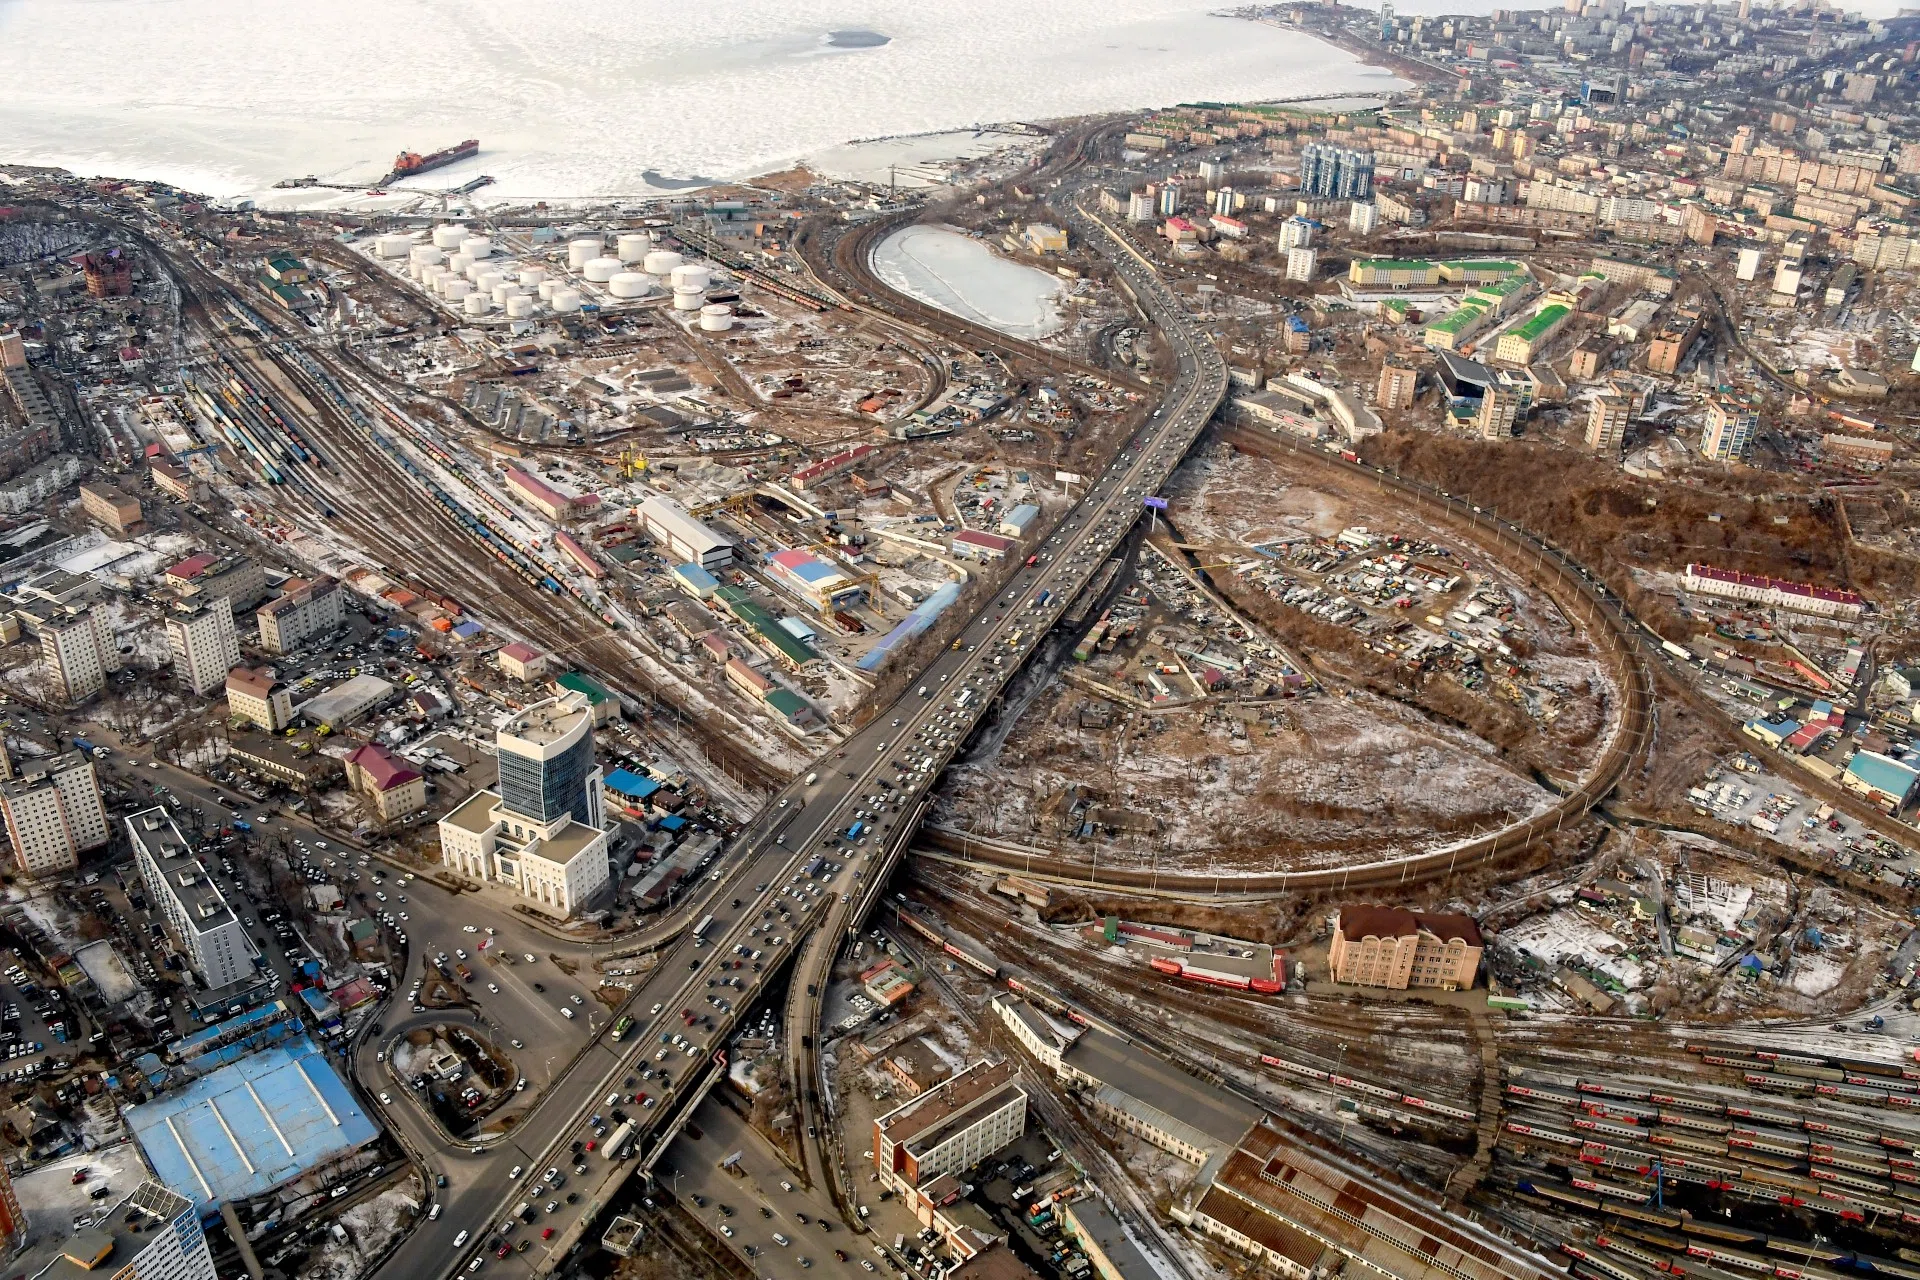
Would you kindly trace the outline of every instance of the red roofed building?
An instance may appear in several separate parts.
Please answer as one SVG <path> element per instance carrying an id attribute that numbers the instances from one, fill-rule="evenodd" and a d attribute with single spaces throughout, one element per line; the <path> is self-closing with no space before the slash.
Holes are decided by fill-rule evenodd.
<path id="1" fill-rule="evenodd" d="M 790 482 L 796 490 L 805 491 L 809 488 L 850 470 L 877 451 L 877 446 L 870 444 L 862 444 L 796 470 L 790 475 Z"/>
<path id="2" fill-rule="evenodd" d="M 1340 910 L 1329 950 L 1329 968 L 1335 982 L 1402 990 L 1413 988 L 1465 989 L 1473 986 L 1483 949 L 1482 938 L 1475 921 L 1462 914 L 1431 914 L 1384 906 L 1355 906 Z"/>
<path id="3" fill-rule="evenodd" d="M 1805 584 L 1758 575 L 1746 574 L 1690 562 L 1686 567 L 1683 582 L 1687 589 L 1701 594 L 1738 600 L 1820 616 L 1851 619 L 1859 617 L 1865 609 L 1866 600 L 1853 592 L 1815 587 Z"/>
<path id="4" fill-rule="evenodd" d="M 575 496 L 561 492 L 529 473 L 509 466 L 504 475 L 508 484 L 522 500 L 556 522 L 575 518 L 598 505 L 598 495 Z"/>
<path id="5" fill-rule="evenodd" d="M 352 789 L 367 796 L 383 824 L 395 822 L 423 808 L 426 800 L 424 776 L 408 762 L 396 756 L 377 743 L 370 743 L 360 747 L 345 758 L 347 778 Z"/>
<path id="6" fill-rule="evenodd" d="M 963 529 L 953 534 L 950 543 L 954 555 L 986 561 L 1002 559 L 1017 546 L 1016 540 L 999 535 L 977 530 Z"/>
<path id="7" fill-rule="evenodd" d="M 537 680 L 545 673 L 548 661 L 547 655 L 522 642 L 515 641 L 504 646 L 496 653 L 501 672 L 512 678 L 525 682 Z"/>

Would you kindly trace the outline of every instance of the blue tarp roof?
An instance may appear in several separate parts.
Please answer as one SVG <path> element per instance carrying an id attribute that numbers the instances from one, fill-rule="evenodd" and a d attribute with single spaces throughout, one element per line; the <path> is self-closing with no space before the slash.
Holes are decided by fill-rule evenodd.
<path id="1" fill-rule="evenodd" d="M 405 641 L 408 637 L 408 633 L 404 628 L 389 628 L 384 633 L 384 638 L 390 641 L 396 642 Z"/>
<path id="2" fill-rule="evenodd" d="M 671 815 L 660 819 L 657 825 L 662 829 L 669 831 L 678 831 L 686 825 L 686 820 L 678 815 Z"/>
<path id="3" fill-rule="evenodd" d="M 257 1196 L 374 1139 L 379 1132 L 312 1040 L 303 1036 L 252 1055 L 176 1091 L 127 1109 L 124 1117 L 160 1182 L 192 1198 L 203 1214 L 227 1202 Z"/>
<path id="4" fill-rule="evenodd" d="M 711 590 L 719 585 L 719 580 L 711 573 L 698 564 L 688 562 L 674 567 L 672 573 L 690 586 L 703 590 Z"/>
<path id="5" fill-rule="evenodd" d="M 453 634 L 462 639 L 471 639 L 481 633 L 484 629 L 481 624 L 473 620 L 469 619 L 456 624 L 453 628 Z"/>
<path id="6" fill-rule="evenodd" d="M 623 768 L 615 770 L 605 777 L 604 784 L 607 788 L 634 799 L 644 799 L 660 789 L 660 784 L 656 781 Z"/>

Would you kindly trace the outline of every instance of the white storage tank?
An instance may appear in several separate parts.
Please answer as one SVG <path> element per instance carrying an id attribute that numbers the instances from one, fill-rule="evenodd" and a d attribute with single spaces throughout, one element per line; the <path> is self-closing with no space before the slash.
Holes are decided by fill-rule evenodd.
<path id="1" fill-rule="evenodd" d="M 676 252 L 665 250 L 654 250 L 644 255 L 643 266 L 647 274 L 662 278 L 668 277 L 674 269 L 680 266 L 684 261 L 683 256 Z"/>
<path id="2" fill-rule="evenodd" d="M 469 237 L 460 243 L 460 251 L 477 260 L 489 257 L 493 250 L 492 242 L 484 237 Z"/>
<path id="3" fill-rule="evenodd" d="M 409 251 L 409 257 L 411 262 L 423 265 L 439 264 L 445 261 L 446 255 L 442 250 L 430 245 L 413 245 Z"/>
<path id="4" fill-rule="evenodd" d="M 652 247 L 652 238 L 643 233 L 624 233 L 617 238 L 617 256 L 622 263 L 630 263 L 641 262 Z"/>
<path id="5" fill-rule="evenodd" d="M 553 280 L 543 280 L 537 286 L 538 296 L 542 302 L 548 302 L 562 286 L 560 282 Z"/>
<path id="6" fill-rule="evenodd" d="M 683 286 L 676 286 L 674 290 L 673 305 L 674 309 L 682 311 L 699 311 L 703 305 L 704 293 L 702 289 Z"/>
<path id="7" fill-rule="evenodd" d="M 485 261 L 470 263 L 463 273 L 466 278 L 476 283 L 485 275 L 491 273 L 491 268 Z"/>
<path id="8" fill-rule="evenodd" d="M 490 292 L 493 301 L 496 306 L 504 307 L 510 298 L 520 295 L 518 286 L 510 283 L 501 283 L 494 286 Z"/>
<path id="9" fill-rule="evenodd" d="M 466 280 L 451 276 L 446 279 L 442 289 L 443 295 L 449 302 L 457 303 L 469 297 L 473 292 L 473 286 Z"/>
<path id="10" fill-rule="evenodd" d="M 590 261 L 600 256 L 603 251 L 603 241 L 598 236 L 573 239 L 569 242 L 567 262 L 570 270 L 579 271 Z"/>
<path id="11" fill-rule="evenodd" d="M 450 271 L 464 276 L 468 269 L 473 265 L 474 261 L 470 256 L 462 253 L 457 253 L 448 257 L 446 264 Z"/>
<path id="12" fill-rule="evenodd" d="M 505 283 L 505 279 L 500 273 L 489 270 L 483 270 L 474 280 L 477 289 L 481 292 L 490 294 L 495 287 Z"/>
<path id="13" fill-rule="evenodd" d="M 724 332 L 730 330 L 733 322 L 732 309 L 724 304 L 709 304 L 701 308 L 699 326 L 705 332 Z"/>
<path id="14" fill-rule="evenodd" d="M 607 283 L 615 275 L 620 273 L 622 264 L 617 258 L 602 256 L 588 261 L 583 268 L 583 273 L 586 280 L 593 283 Z"/>
<path id="15" fill-rule="evenodd" d="M 462 242 L 469 238 L 469 228 L 459 224 L 443 224 L 434 228 L 432 234 L 433 245 L 443 250 L 456 250 L 461 246 Z"/>
<path id="16" fill-rule="evenodd" d="M 670 274 L 671 282 L 677 293 L 683 287 L 698 290 L 704 290 L 710 285 L 711 273 L 707 267 L 700 264 L 685 263 L 673 268 Z"/>
<path id="17" fill-rule="evenodd" d="M 403 234 L 387 234 L 378 237 L 375 243 L 375 250 L 378 257 L 385 259 L 391 259 L 406 256 L 413 247 L 413 242 L 410 236 Z"/>
<path id="18" fill-rule="evenodd" d="M 539 267 L 525 267 L 520 270 L 518 274 L 519 283 L 530 288 L 538 285 L 547 279 L 547 272 L 545 268 Z"/>
<path id="19" fill-rule="evenodd" d="M 463 303 L 465 314 L 472 316 L 481 316 L 487 314 L 491 308 L 491 301 L 485 294 L 478 292 L 467 294 Z"/>
<path id="20" fill-rule="evenodd" d="M 621 272 L 612 276 L 608 282 L 608 291 L 612 297 L 622 299 L 632 299 L 645 297 L 652 290 L 652 281 L 647 275 L 635 272 Z"/>
<path id="21" fill-rule="evenodd" d="M 510 318 L 525 318 L 533 314 L 534 302 L 531 297 L 517 294 L 508 298 L 505 303 L 505 313 Z"/>
<path id="22" fill-rule="evenodd" d="M 563 288 L 555 291 L 550 300 L 550 305 L 555 312 L 578 312 L 582 303 L 582 295 L 577 289 Z"/>
<path id="23" fill-rule="evenodd" d="M 436 264 L 430 264 L 420 268 L 420 280 L 430 288 L 436 287 L 439 280 L 448 274 L 444 266 Z"/>

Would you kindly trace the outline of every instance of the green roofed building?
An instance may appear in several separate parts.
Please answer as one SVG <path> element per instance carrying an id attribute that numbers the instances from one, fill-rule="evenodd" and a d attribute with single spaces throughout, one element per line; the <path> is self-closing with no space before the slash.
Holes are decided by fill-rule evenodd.
<path id="1" fill-rule="evenodd" d="M 622 710 L 619 699 L 603 685 L 583 673 L 569 672 L 556 678 L 552 683 L 556 694 L 571 692 L 580 694 L 586 699 L 592 711 L 594 723 L 597 727 L 619 717 Z"/>
<path id="2" fill-rule="evenodd" d="M 1493 357 L 1499 362 L 1523 366 L 1533 362 L 1537 353 L 1571 319 L 1572 311 L 1561 303 L 1551 303 L 1542 307 L 1524 322 L 1500 336 Z"/>
<path id="3" fill-rule="evenodd" d="M 1348 279 L 1351 284 L 1364 287 L 1400 289 L 1441 284 L 1442 279 L 1439 265 L 1426 260 L 1376 259 L 1357 259 L 1350 264 Z"/>

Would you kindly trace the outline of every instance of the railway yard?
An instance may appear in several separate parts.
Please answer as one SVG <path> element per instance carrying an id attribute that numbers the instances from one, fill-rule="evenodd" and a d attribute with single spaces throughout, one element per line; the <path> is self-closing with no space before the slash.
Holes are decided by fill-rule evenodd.
<path id="1" fill-rule="evenodd" d="M 1264 6 L 1235 14 L 1367 48 L 1414 81 L 1379 103 L 1202 105 L 1010 128 L 1022 149 L 910 192 L 804 172 L 628 204 L 493 204 L 478 186 L 417 209 L 213 201 L 167 187 L 0 166 L 0 814 L 8 843 L 0 916 L 0 1230 L 28 1276 L 120 1207 L 74 1208 L 84 1185 L 163 1183 L 198 1206 L 214 1273 L 522 1280 L 886 1275 L 904 1280 L 1431 1280 L 1920 1279 L 1920 757 L 1920 634 L 1901 526 L 1916 384 L 1859 337 L 1902 296 L 1904 263 L 1858 282 L 1862 239 L 1805 230 L 1862 149 L 1805 172 L 1793 228 L 1721 188 L 1797 138 L 1786 106 L 1850 130 L 1855 52 L 1904 95 L 1920 25 L 1779 13 L 1752 40 L 1810 28 L 1814 51 L 1711 120 L 1540 70 L 1560 55 L 1507 16 L 1412 23 Z M 1813 330 L 1744 273 L 1761 250 L 1834 272 Z M 958 270 L 930 291 L 891 252 L 905 242 L 994 266 L 996 297 Z M 1455 25 L 1535 58 L 1504 81 L 1454 69 Z M 1904 210 L 1920 160 L 1886 159 L 1861 207 Z M 1686 234 L 1621 230 L 1657 186 Z M 1622 26 L 1632 36 L 1736 22 L 1714 9 Z M 1618 191 L 1586 214 L 1573 194 L 1606 163 Z M 1587 14 L 1538 22 L 1585 42 Z"/>

